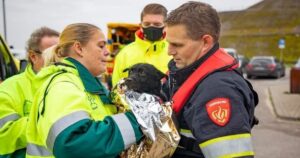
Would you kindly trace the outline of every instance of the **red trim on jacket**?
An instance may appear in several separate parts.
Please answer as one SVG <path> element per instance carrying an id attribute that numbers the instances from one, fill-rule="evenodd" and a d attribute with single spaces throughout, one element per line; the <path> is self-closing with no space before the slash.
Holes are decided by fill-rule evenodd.
<path id="1" fill-rule="evenodd" d="M 221 49 L 218 49 L 215 53 L 211 55 L 208 59 L 197 68 L 187 79 L 180 87 L 176 92 L 172 98 L 173 102 L 173 109 L 177 115 L 179 113 L 185 104 L 189 97 L 193 91 L 197 86 L 197 82 L 198 83 L 208 75 L 219 69 L 230 70 L 237 68 L 238 64 L 232 56 L 225 52 Z"/>
<path id="2" fill-rule="evenodd" d="M 140 29 L 136 31 L 136 33 L 137 37 L 143 40 L 144 40 L 144 35 L 142 31 L 142 28 L 140 28 Z"/>

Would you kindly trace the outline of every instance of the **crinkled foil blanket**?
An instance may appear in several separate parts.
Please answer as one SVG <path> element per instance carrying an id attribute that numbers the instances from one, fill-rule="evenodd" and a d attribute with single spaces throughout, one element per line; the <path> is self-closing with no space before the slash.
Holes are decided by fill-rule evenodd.
<path id="1" fill-rule="evenodd" d="M 148 94 L 144 93 L 138 93 L 127 89 L 126 85 L 122 84 L 125 82 L 121 81 L 113 89 L 111 93 L 111 97 L 114 104 L 118 105 L 118 111 L 123 112 L 131 110 L 135 116 L 145 136 L 138 144 L 135 144 L 121 154 L 121 157 L 130 158 L 160 158 L 171 157 L 175 150 L 180 140 L 180 136 L 171 117 L 172 113 L 171 102 L 161 103 L 159 98 L 153 95 Z"/>

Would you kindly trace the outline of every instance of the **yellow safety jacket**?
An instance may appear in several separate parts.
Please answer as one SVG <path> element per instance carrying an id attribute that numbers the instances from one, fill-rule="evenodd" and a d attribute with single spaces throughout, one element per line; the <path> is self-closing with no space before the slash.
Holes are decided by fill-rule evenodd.
<path id="1" fill-rule="evenodd" d="M 97 78 L 93 77 L 87 69 L 77 61 L 71 58 L 66 58 L 59 64 L 50 66 L 42 70 L 37 77 L 37 83 L 41 85 L 34 98 L 30 114 L 27 134 L 28 144 L 26 154 L 27 157 L 60 157 L 64 158 L 83 157 L 91 158 L 96 157 L 115 157 L 122 151 L 140 139 L 142 135 L 137 122 L 132 113 L 128 112 L 114 115 L 116 111 L 115 106 L 110 104 L 110 101 L 107 96 L 108 91 L 104 88 Z"/>
<path id="2" fill-rule="evenodd" d="M 32 101 L 32 95 L 34 90 L 33 85 L 34 77 L 36 76 L 32 69 L 31 65 L 28 65 L 23 73 L 13 76 L 9 78 L 0 84 L 0 157 L 25 157 L 26 139 L 26 131 L 28 116 L 30 109 Z"/>
<path id="3" fill-rule="evenodd" d="M 119 80 L 128 76 L 128 72 L 123 72 L 125 69 L 130 67 L 135 64 L 140 63 L 146 63 L 154 65 L 154 66 L 162 72 L 165 73 L 169 70 L 168 69 L 167 65 L 171 58 L 172 57 L 168 55 L 168 44 L 166 40 L 165 39 L 158 41 L 153 42 L 144 40 L 139 36 L 141 36 L 139 30 L 135 35 L 135 42 L 132 43 L 126 46 L 120 51 L 116 57 L 115 62 L 112 79 L 112 82 L 113 86 L 116 85 Z"/>

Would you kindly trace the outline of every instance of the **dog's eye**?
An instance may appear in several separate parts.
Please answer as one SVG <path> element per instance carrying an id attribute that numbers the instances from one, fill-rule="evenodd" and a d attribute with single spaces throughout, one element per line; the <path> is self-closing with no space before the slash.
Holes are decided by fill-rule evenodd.
<path id="1" fill-rule="evenodd" d="M 130 76 L 135 73 L 134 72 L 133 70 L 129 70 L 128 73 L 129 77 Z"/>
<path id="2" fill-rule="evenodd" d="M 135 68 L 130 68 L 129 71 L 129 73 L 133 73 L 139 71 Z"/>

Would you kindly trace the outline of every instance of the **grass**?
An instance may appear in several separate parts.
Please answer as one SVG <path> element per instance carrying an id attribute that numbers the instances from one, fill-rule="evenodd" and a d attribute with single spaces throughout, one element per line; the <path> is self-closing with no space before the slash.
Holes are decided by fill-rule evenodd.
<path id="1" fill-rule="evenodd" d="M 221 47 L 234 47 L 239 53 L 244 55 L 249 58 L 255 55 L 272 55 L 279 58 L 282 50 L 283 56 L 283 60 L 285 63 L 294 64 L 296 60 L 300 57 L 300 13 L 298 10 L 299 0 L 266 0 L 246 10 L 242 11 L 227 12 L 219 13 L 222 25 L 220 43 Z M 278 48 L 278 42 L 280 38 L 285 38 L 285 49 L 281 50 Z"/>

